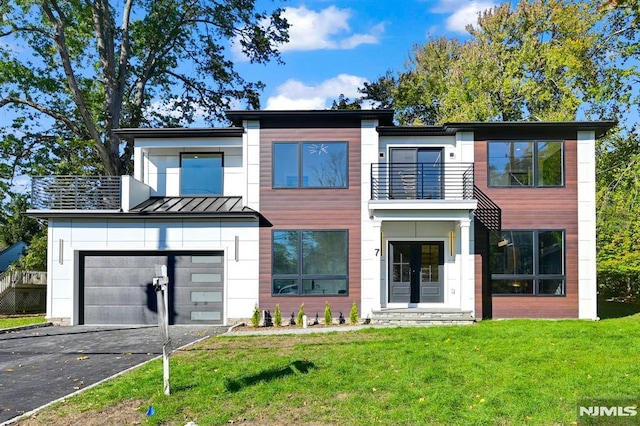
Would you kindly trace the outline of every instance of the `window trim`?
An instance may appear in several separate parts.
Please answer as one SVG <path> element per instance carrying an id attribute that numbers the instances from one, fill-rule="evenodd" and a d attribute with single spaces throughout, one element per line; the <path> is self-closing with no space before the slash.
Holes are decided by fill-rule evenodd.
<path id="1" fill-rule="evenodd" d="M 487 141 L 487 147 L 486 151 L 487 155 L 487 160 L 486 164 L 487 170 L 487 187 L 492 188 L 562 188 L 566 187 L 566 140 L 562 139 L 506 139 L 504 140 L 491 140 Z M 534 144 L 534 147 L 532 161 L 532 175 L 533 185 L 500 185 L 491 183 L 490 164 L 491 164 L 490 149 L 490 145 L 493 143 L 517 143 L 530 142 Z M 538 168 L 539 162 L 538 155 L 539 151 L 538 147 L 540 143 L 557 142 L 561 144 L 561 153 L 562 157 L 561 162 L 561 184 L 557 185 L 538 185 Z"/>
<path id="2" fill-rule="evenodd" d="M 271 231 L 271 278 L 270 280 L 271 296 L 276 297 L 348 297 L 350 293 L 349 272 L 349 229 L 313 229 L 275 229 Z M 303 245 L 302 232 L 342 232 L 346 240 L 346 275 L 330 274 L 303 274 Z M 297 274 L 278 274 L 274 273 L 274 232 L 296 232 L 298 239 L 297 243 L 298 247 Z M 346 283 L 346 292 L 343 294 L 304 294 L 302 283 L 306 279 L 344 279 Z M 297 280 L 298 293 L 279 294 L 274 292 L 274 281 L 277 279 Z"/>
<path id="3" fill-rule="evenodd" d="M 511 232 L 533 232 L 533 239 L 532 243 L 534 248 L 533 253 L 533 274 L 495 274 L 489 271 L 489 284 L 491 291 L 491 296 L 500 297 L 551 297 L 555 298 L 567 296 L 566 249 L 566 229 L 562 228 L 542 228 L 538 229 L 503 229 L 498 233 Z M 562 242 L 563 246 L 562 255 L 562 274 L 539 274 L 539 259 L 540 255 L 539 236 L 541 232 L 562 232 Z M 513 281 L 520 280 L 531 280 L 533 283 L 533 293 L 494 293 L 492 283 L 493 280 L 509 280 Z M 539 293 L 540 281 L 558 279 L 563 281 L 562 288 L 562 294 L 553 294 Z M 491 259 L 489 262 L 489 270 L 491 266 Z M 491 247 L 489 247 L 489 255 L 491 252 Z M 491 244 L 491 238 L 489 238 L 489 244 Z"/>
<path id="4" fill-rule="evenodd" d="M 206 151 L 200 152 L 180 152 L 180 162 L 179 185 L 179 190 L 180 196 L 207 197 L 224 196 L 224 152 L 218 152 Z M 187 194 L 183 193 L 183 155 L 219 155 L 221 163 L 220 168 L 220 184 L 221 192 L 218 194 Z"/>
<path id="5" fill-rule="evenodd" d="M 324 140 L 322 141 L 273 141 L 271 151 L 272 155 L 271 162 L 271 188 L 279 190 L 304 189 L 349 189 L 349 142 L 345 140 Z M 303 151 L 302 146 L 305 144 L 339 144 L 344 144 L 346 157 L 345 162 L 346 171 L 345 178 L 345 182 L 344 186 L 302 186 L 303 174 Z M 275 181 L 276 171 L 275 162 L 276 164 L 275 147 L 278 144 L 282 144 L 297 145 L 298 149 L 297 156 L 297 179 L 298 181 L 296 186 L 276 186 Z"/>

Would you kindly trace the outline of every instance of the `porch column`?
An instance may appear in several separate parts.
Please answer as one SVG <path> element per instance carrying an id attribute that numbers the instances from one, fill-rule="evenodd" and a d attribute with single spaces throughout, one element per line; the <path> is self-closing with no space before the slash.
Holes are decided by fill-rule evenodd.
<path id="1" fill-rule="evenodd" d="M 475 315 L 474 308 L 475 281 L 474 279 L 475 273 L 473 257 L 470 251 L 471 246 L 470 241 L 470 224 L 471 220 L 468 218 L 464 218 L 459 221 L 460 233 L 459 239 L 460 243 L 460 262 L 461 300 L 461 309 L 465 311 L 471 311 Z"/>
<path id="2" fill-rule="evenodd" d="M 361 317 L 364 318 L 370 317 L 371 311 L 380 309 L 381 305 L 387 301 L 384 299 L 383 292 L 385 287 L 381 281 L 381 269 L 384 265 L 385 256 L 386 256 L 384 247 L 382 246 L 381 221 L 377 220 L 371 220 L 368 224 L 369 226 L 362 228 L 362 251 L 361 274 Z"/>

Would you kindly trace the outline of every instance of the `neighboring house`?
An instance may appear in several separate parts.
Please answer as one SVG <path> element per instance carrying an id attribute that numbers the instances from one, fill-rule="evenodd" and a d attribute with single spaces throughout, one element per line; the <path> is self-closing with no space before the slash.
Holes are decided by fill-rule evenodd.
<path id="1" fill-rule="evenodd" d="M 21 257 L 27 247 L 27 243 L 20 241 L 8 247 L 0 252 L 0 272 L 7 270 L 10 265 Z"/>
<path id="2" fill-rule="evenodd" d="M 155 294 L 151 284 L 159 265 L 168 265 L 172 324 L 204 323 L 228 324 L 250 316 L 256 304 L 272 313 L 277 303 L 286 318 L 304 303 L 308 316 L 321 315 L 327 300 L 335 313 L 347 313 L 355 301 L 362 318 L 371 318 L 386 311 L 411 312 L 420 307 L 432 312 L 459 313 L 475 318 L 597 318 L 595 255 L 595 143 L 615 122 L 550 122 L 449 123 L 442 126 L 407 127 L 393 125 L 393 111 L 387 110 L 325 111 L 232 111 L 227 114 L 234 127 L 198 129 L 119 129 L 116 134 L 135 143 L 135 164 L 133 177 L 34 177 L 31 215 L 49 220 L 47 319 L 67 324 L 156 324 Z"/>

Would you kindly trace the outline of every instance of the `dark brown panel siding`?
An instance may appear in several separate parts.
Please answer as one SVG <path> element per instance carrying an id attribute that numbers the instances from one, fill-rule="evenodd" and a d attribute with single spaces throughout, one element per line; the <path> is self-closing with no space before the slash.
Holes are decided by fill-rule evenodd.
<path id="1" fill-rule="evenodd" d="M 347 319 L 351 306 L 354 301 L 360 306 L 361 290 L 361 260 L 360 203 L 361 175 L 360 128 L 350 128 L 332 129 L 261 129 L 260 211 L 273 226 L 260 228 L 260 308 L 273 311 L 276 304 L 280 304 L 283 316 L 288 318 L 292 312 L 297 313 L 301 303 L 305 303 L 305 311 L 310 318 L 314 318 L 317 312 L 322 319 L 326 300 L 331 304 L 333 314 L 336 319 L 341 311 Z M 271 296 L 271 232 L 278 229 L 347 229 L 349 234 L 349 296 L 323 297 L 319 296 L 297 297 L 284 296 L 276 297 Z M 349 187 L 345 189 L 272 189 L 272 143 L 281 141 L 344 141 L 348 143 L 348 171 Z"/>
<path id="2" fill-rule="evenodd" d="M 475 184 L 502 209 L 502 229 L 564 229 L 566 241 L 565 254 L 566 297 L 534 297 L 492 296 L 492 318 L 578 318 L 578 253 L 577 152 L 577 144 L 575 140 L 565 140 L 565 187 L 559 188 L 489 188 L 487 169 L 487 141 L 475 141 Z M 483 296 L 476 292 L 476 298 Z"/>

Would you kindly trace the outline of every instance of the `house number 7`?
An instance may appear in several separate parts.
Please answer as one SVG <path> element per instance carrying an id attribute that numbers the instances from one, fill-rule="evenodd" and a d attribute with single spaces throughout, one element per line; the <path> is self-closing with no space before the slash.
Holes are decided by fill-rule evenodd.
<path id="1" fill-rule="evenodd" d="M 374 249 L 375 251 L 375 255 L 378 256 L 380 251 L 380 249 L 376 249 L 378 248 Z"/>

